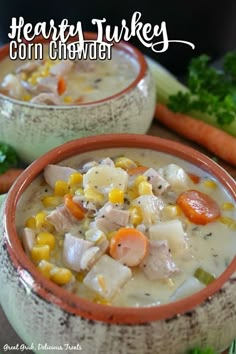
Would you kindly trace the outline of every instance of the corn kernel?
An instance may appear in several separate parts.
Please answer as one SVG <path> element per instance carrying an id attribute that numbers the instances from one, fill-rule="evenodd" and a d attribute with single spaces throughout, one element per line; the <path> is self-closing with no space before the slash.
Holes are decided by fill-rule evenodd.
<path id="1" fill-rule="evenodd" d="M 124 203 L 124 192 L 122 190 L 118 189 L 112 189 L 109 193 L 108 198 L 109 196 L 109 201 L 112 203 Z"/>
<path id="2" fill-rule="evenodd" d="M 141 182 L 143 182 L 147 181 L 147 177 L 143 175 L 140 175 L 136 177 L 134 183 L 134 185 L 138 187 Z"/>
<path id="3" fill-rule="evenodd" d="M 46 196 L 42 198 L 42 202 L 43 204 L 46 208 L 50 208 L 50 207 L 54 208 L 62 204 L 63 204 L 63 198 L 60 196 L 55 196 L 51 195 L 53 196 Z"/>
<path id="4" fill-rule="evenodd" d="M 214 189 L 218 187 L 217 186 L 216 182 L 215 182 L 211 180 L 205 180 L 204 183 L 203 183 L 206 188 L 210 188 Z"/>
<path id="5" fill-rule="evenodd" d="M 98 275 L 97 277 L 97 281 L 99 285 L 99 287 L 103 290 L 101 291 L 106 291 L 106 287 L 107 288 L 105 279 L 103 275 Z"/>
<path id="6" fill-rule="evenodd" d="M 140 207 L 138 206 L 133 206 L 129 208 L 130 216 L 130 222 L 135 226 L 140 225 L 138 224 L 142 223 L 143 219 L 142 211 Z"/>
<path id="7" fill-rule="evenodd" d="M 75 191 L 75 195 L 84 195 L 84 192 L 83 188 L 77 188 Z"/>
<path id="8" fill-rule="evenodd" d="M 71 186 L 77 185 L 81 184 L 82 180 L 83 182 L 83 178 L 82 174 L 78 173 L 80 172 L 74 172 L 76 173 L 72 173 L 69 178 L 68 181 L 68 185 Z"/>
<path id="9" fill-rule="evenodd" d="M 225 202 L 224 204 L 223 202 L 222 208 L 223 210 L 228 211 L 234 209 L 234 205 L 233 204 L 229 202 Z"/>
<path id="10" fill-rule="evenodd" d="M 132 200 L 133 199 L 137 198 L 139 196 L 138 189 L 138 188 L 134 186 L 127 189 L 127 197 Z"/>
<path id="11" fill-rule="evenodd" d="M 152 194 L 152 185 L 148 182 L 142 181 L 144 182 L 140 182 L 140 184 L 138 186 L 138 194 L 141 195 L 148 195 Z"/>
<path id="12" fill-rule="evenodd" d="M 236 230 L 236 221 L 233 219 L 229 217 L 221 216 L 223 217 L 220 217 L 219 221 L 227 226 L 231 229 Z"/>
<path id="13" fill-rule="evenodd" d="M 34 229 L 36 228 L 36 224 L 35 217 L 30 217 L 26 220 L 25 225 L 25 227 L 32 228 L 30 229 Z"/>
<path id="14" fill-rule="evenodd" d="M 101 203 L 104 201 L 104 197 L 102 193 L 99 192 L 95 189 L 91 187 L 87 187 L 84 191 L 84 195 L 85 197 L 88 201 Z"/>
<path id="15" fill-rule="evenodd" d="M 40 229 L 49 231 L 49 232 L 53 230 L 54 229 L 53 225 L 49 223 L 46 219 L 47 213 L 43 211 L 41 211 L 35 215 L 35 225 L 37 229 Z"/>
<path id="16" fill-rule="evenodd" d="M 83 92 L 85 93 L 89 93 L 95 90 L 94 89 L 92 86 L 87 86 L 83 88 Z"/>
<path id="17" fill-rule="evenodd" d="M 116 159 L 115 164 L 116 167 L 119 167 L 125 170 L 129 169 L 130 168 L 136 167 L 137 166 L 135 162 L 128 158 L 124 157 L 120 157 Z"/>
<path id="18" fill-rule="evenodd" d="M 50 272 L 54 266 L 53 264 L 45 260 L 41 260 L 37 267 L 37 268 L 45 277 L 49 279 L 50 277 Z"/>
<path id="19" fill-rule="evenodd" d="M 20 79 L 25 81 L 27 78 L 27 74 L 23 72 L 21 72 L 20 75 Z"/>
<path id="20" fill-rule="evenodd" d="M 112 238 L 117 232 L 118 231 L 111 231 L 113 232 L 109 232 L 106 237 L 107 237 L 107 239 L 109 242 Z"/>
<path id="21" fill-rule="evenodd" d="M 26 94 L 21 98 L 25 101 L 29 101 L 32 97 L 31 95 L 27 94 Z"/>
<path id="22" fill-rule="evenodd" d="M 162 280 L 163 284 L 167 285 L 168 287 L 173 288 L 175 286 L 175 282 L 170 278 L 167 278 Z"/>
<path id="23" fill-rule="evenodd" d="M 40 73 L 41 78 L 42 77 L 46 77 L 49 76 L 49 69 L 48 68 L 44 68 Z"/>
<path id="24" fill-rule="evenodd" d="M 50 272 L 50 279 L 54 282 L 59 285 L 63 285 L 67 284 L 71 281 L 73 276 L 71 271 L 69 269 L 65 268 L 54 267 Z"/>
<path id="25" fill-rule="evenodd" d="M 63 100 L 64 100 L 65 103 L 72 103 L 73 102 L 73 98 L 70 96 L 65 96 Z"/>
<path id="26" fill-rule="evenodd" d="M 55 184 L 54 191 L 55 195 L 59 196 L 63 196 L 68 193 L 69 190 L 67 182 L 59 180 L 58 181 L 57 180 Z"/>
<path id="27" fill-rule="evenodd" d="M 42 232 L 37 235 L 36 240 L 38 245 L 48 245 L 50 248 L 50 250 L 54 249 L 56 241 L 54 235 L 48 232 Z"/>
<path id="28" fill-rule="evenodd" d="M 102 297 L 97 295 L 98 296 L 94 297 L 92 301 L 98 304 L 107 305 L 111 305 L 110 301 Z"/>
<path id="29" fill-rule="evenodd" d="M 31 251 L 31 256 L 33 261 L 37 263 L 41 261 L 41 260 L 45 260 L 48 261 L 50 257 L 50 247 L 47 245 L 34 245 Z"/>
<path id="30" fill-rule="evenodd" d="M 39 75 L 36 71 L 35 73 L 34 73 L 28 78 L 28 82 L 33 85 L 35 85 L 37 82 Z"/>
<path id="31" fill-rule="evenodd" d="M 86 273 L 84 272 L 81 272 L 77 273 L 75 277 L 77 281 L 82 283 L 86 275 Z"/>
<path id="32" fill-rule="evenodd" d="M 44 211 L 37 213 L 35 216 L 36 229 L 37 228 L 41 228 L 44 224 L 46 220 L 45 219 L 47 215 L 46 212 L 42 212 Z"/>
<path id="33" fill-rule="evenodd" d="M 64 244 L 64 241 L 63 240 L 59 240 L 58 242 L 58 246 L 62 248 Z"/>
<path id="34" fill-rule="evenodd" d="M 85 232 L 85 239 L 89 241 L 97 243 L 101 241 L 106 238 L 105 234 L 100 230 L 95 228 L 91 228 Z"/>
<path id="35" fill-rule="evenodd" d="M 181 208 L 177 205 L 168 205 L 164 207 L 163 211 L 163 215 L 169 218 L 175 218 L 180 215 L 181 215 Z"/>

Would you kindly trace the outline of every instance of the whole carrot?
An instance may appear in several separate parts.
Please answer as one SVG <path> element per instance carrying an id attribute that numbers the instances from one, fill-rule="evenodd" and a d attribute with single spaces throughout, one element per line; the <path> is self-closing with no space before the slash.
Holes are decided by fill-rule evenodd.
<path id="1" fill-rule="evenodd" d="M 4 174 L 0 174 L 0 194 L 7 193 L 11 186 L 22 172 L 23 172 L 23 169 L 12 168 L 3 173 Z"/>
<path id="2" fill-rule="evenodd" d="M 193 118 L 190 116 L 180 113 L 175 113 L 168 109 L 165 105 L 161 104 L 157 104 L 155 112 L 155 118 L 164 125 L 184 137 L 201 145 L 211 152 L 215 155 L 219 157 L 223 160 L 235 166 L 236 166 L 236 138 L 217 128 L 201 121 Z"/>

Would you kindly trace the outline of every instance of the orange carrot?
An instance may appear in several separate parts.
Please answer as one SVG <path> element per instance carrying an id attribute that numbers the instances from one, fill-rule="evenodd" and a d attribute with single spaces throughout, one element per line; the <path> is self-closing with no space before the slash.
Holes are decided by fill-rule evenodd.
<path id="1" fill-rule="evenodd" d="M 235 166 L 236 166 L 236 138 L 217 128 L 208 124 L 181 113 L 175 113 L 168 109 L 165 105 L 161 104 L 156 105 L 155 117 L 157 120 L 167 127 L 188 139 L 193 141 L 203 146 L 215 155 Z"/>
<path id="2" fill-rule="evenodd" d="M 83 98 L 84 97 L 80 96 L 78 98 L 74 100 L 73 104 L 79 104 L 83 102 Z"/>
<path id="3" fill-rule="evenodd" d="M 191 179 L 194 184 L 198 184 L 199 183 L 201 178 L 200 177 L 200 176 L 190 173 L 188 173 L 189 178 Z"/>
<path id="4" fill-rule="evenodd" d="M 84 218 L 85 214 L 85 210 L 82 205 L 78 205 L 80 204 L 74 202 L 71 194 L 66 194 L 64 197 L 64 203 L 69 212 L 77 219 L 80 220 Z"/>
<path id="5" fill-rule="evenodd" d="M 133 228 L 121 228 L 112 238 L 110 242 L 110 246 L 109 251 L 111 256 L 115 259 L 128 266 L 137 266 L 143 260 L 147 253 L 148 247 L 148 241 L 145 235 L 139 231 Z"/>
<path id="6" fill-rule="evenodd" d="M 8 192 L 11 186 L 22 172 L 23 172 L 23 169 L 19 169 L 13 168 L 11 169 L 10 169 L 3 174 L 0 175 L 0 194 Z"/>
<path id="7" fill-rule="evenodd" d="M 57 90 L 58 88 L 58 94 L 61 95 L 66 91 L 66 80 L 65 82 L 64 78 L 60 77 L 58 81 L 58 85 Z"/>
<path id="8" fill-rule="evenodd" d="M 142 174 L 146 172 L 149 168 L 145 166 L 136 166 L 138 167 L 134 167 L 127 170 L 127 173 L 131 176 L 138 174 Z"/>
<path id="9" fill-rule="evenodd" d="M 217 203 L 208 195 L 196 190 L 188 190 L 188 191 L 181 193 L 177 199 L 176 203 L 180 207 L 187 218 L 193 223 L 198 224 L 204 225 L 210 222 L 212 222 L 219 218 L 221 214 L 220 209 Z"/>

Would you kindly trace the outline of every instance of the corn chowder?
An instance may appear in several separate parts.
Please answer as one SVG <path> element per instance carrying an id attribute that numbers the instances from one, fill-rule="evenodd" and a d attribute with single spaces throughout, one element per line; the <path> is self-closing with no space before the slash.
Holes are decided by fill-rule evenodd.
<path id="1" fill-rule="evenodd" d="M 42 61 L 32 60 L 25 61 L 23 65 L 21 60 L 12 61 L 8 57 L 1 61 L 0 84 L 0 92 L 10 97 L 20 100 L 38 104 L 51 105 L 75 105 L 92 102 L 104 99 L 118 93 L 128 87 L 134 81 L 138 74 L 139 68 L 130 55 L 120 50 L 112 48 L 112 60 L 93 60 L 87 59 L 73 60 L 63 60 L 59 61 L 46 58 Z"/>
<path id="2" fill-rule="evenodd" d="M 205 287 L 223 272 L 235 255 L 236 243 L 235 231 L 236 227 L 235 203 L 220 184 L 204 171 L 182 160 L 163 153 L 138 149 L 119 149 L 100 150 L 93 153 L 85 153 L 67 160 L 57 165 L 48 165 L 41 176 L 26 190 L 17 207 L 17 228 L 25 251 L 37 268 L 44 276 L 65 289 L 95 302 L 110 305 L 139 307 L 163 304 L 185 297 Z"/>

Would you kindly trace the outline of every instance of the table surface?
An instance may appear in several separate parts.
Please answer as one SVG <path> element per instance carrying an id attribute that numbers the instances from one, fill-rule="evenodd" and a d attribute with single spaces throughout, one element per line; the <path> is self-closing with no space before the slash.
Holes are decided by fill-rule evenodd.
<path id="1" fill-rule="evenodd" d="M 12 345 L 12 346 L 17 344 L 21 345 L 22 343 L 21 339 L 18 337 L 7 320 L 1 308 L 0 309 L 0 353 L 3 353 L 3 347 L 5 344 Z M 192 147 L 213 158 L 212 154 L 210 154 L 205 150 L 201 147 L 196 144 L 186 140 L 181 137 L 170 131 L 169 131 L 158 123 L 154 121 L 151 127 L 148 132 L 149 135 L 151 135 L 160 137 L 180 142 Z M 219 160 L 218 163 L 232 175 L 236 180 L 236 168 L 233 167 Z M 14 354 L 19 353 L 19 349 L 18 351 L 11 350 L 11 351 L 7 353 Z M 32 351 L 27 350 L 27 354 L 32 354 Z M 21 353 L 25 353 L 22 350 Z"/>

